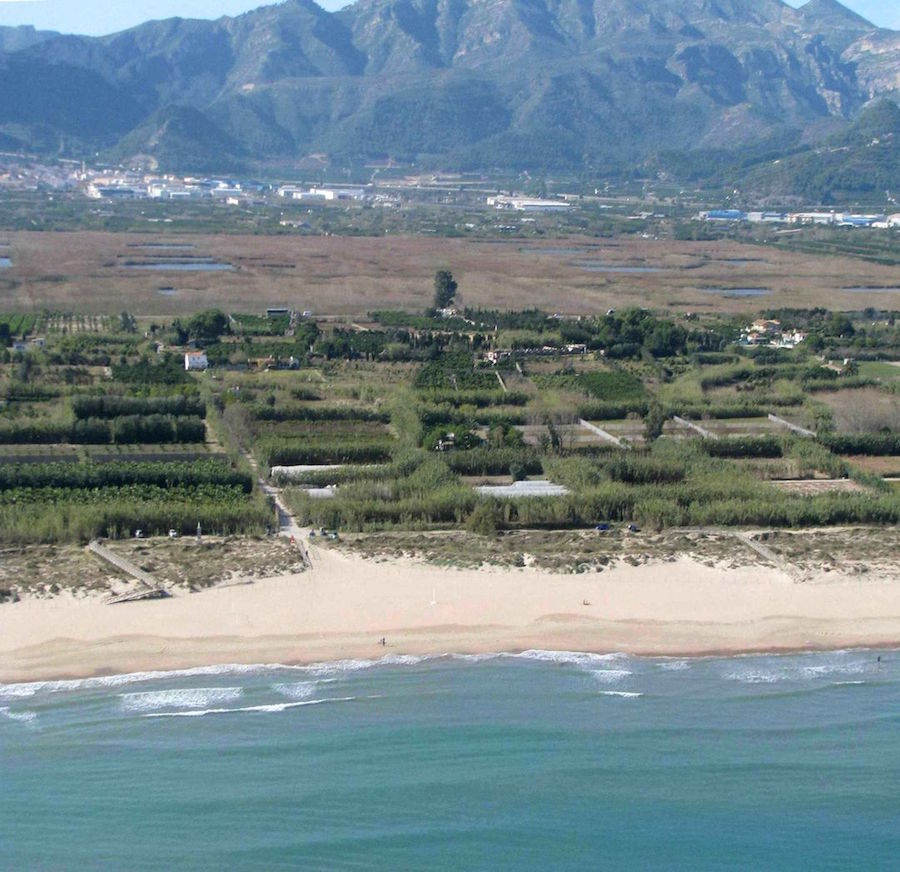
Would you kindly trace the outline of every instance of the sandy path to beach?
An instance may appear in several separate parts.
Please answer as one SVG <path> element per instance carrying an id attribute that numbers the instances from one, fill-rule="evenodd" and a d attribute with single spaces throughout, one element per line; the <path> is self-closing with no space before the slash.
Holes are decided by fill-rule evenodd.
<path id="1" fill-rule="evenodd" d="M 535 648 L 684 655 L 689 654 L 900 644 L 900 577 L 843 577 L 833 573 L 799 584 L 777 569 L 755 566 L 729 570 L 707 567 L 688 558 L 639 566 L 621 565 L 599 573 L 557 575 L 533 569 L 445 569 L 405 560 L 373 562 L 331 550 L 314 549 L 312 571 L 158 601 L 108 605 L 97 599 L 35 599 L 0 606 L 0 681 L 29 680 L 225 663 L 296 663 L 397 653 L 470 653 Z"/>

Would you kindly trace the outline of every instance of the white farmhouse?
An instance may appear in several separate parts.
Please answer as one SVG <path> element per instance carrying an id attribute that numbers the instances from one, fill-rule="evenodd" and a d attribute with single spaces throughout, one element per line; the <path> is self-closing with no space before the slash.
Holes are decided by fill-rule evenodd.
<path id="1" fill-rule="evenodd" d="M 204 351 L 190 351 L 185 353 L 184 362 L 186 371 L 205 371 L 208 367 L 208 360 Z"/>

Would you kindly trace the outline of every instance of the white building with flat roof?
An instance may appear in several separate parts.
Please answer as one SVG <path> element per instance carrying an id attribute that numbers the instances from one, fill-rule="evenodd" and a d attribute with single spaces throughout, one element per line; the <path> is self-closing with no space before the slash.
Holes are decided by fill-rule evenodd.
<path id="1" fill-rule="evenodd" d="M 562 212 L 570 210 L 572 205 L 564 201 L 521 197 L 512 197 L 499 195 L 487 198 L 487 205 L 500 210 L 511 210 L 527 212 Z"/>

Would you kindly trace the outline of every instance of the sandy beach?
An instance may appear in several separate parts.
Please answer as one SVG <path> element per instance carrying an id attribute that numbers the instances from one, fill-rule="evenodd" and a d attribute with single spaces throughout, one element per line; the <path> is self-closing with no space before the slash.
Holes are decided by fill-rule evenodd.
<path id="1" fill-rule="evenodd" d="M 778 569 L 756 565 L 736 569 L 712 568 L 688 557 L 636 566 L 620 564 L 601 573 L 555 574 L 535 569 L 445 569 L 410 560 L 370 561 L 334 550 L 314 549 L 312 571 L 161 600 L 109 605 L 100 597 L 29 599 L 0 607 L 0 680 L 5 682 L 61 678 L 229 663 L 298 663 L 399 654 L 470 653 L 546 649 L 676 655 L 900 645 L 900 576 L 846 576 L 833 572 L 799 583 Z"/>

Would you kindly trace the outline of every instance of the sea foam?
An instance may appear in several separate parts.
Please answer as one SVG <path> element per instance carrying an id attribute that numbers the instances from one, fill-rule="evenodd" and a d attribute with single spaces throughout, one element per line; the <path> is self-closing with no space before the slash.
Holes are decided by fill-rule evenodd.
<path id="1" fill-rule="evenodd" d="M 0 684 L 0 698 L 19 698 L 31 696 L 39 692 L 50 693 L 96 689 L 115 688 L 144 682 L 205 676 L 240 675 L 250 675 L 268 671 L 283 670 L 304 670 L 308 667 L 272 663 L 267 664 L 223 664 L 170 670 L 148 671 L 101 676 L 79 679 L 51 680 L 22 683 Z"/>
<path id="2" fill-rule="evenodd" d="M 171 712 L 154 712 L 142 715 L 146 718 L 192 717 L 200 717 L 211 715 L 246 713 L 278 713 L 294 708 L 324 704 L 355 701 L 357 697 L 351 696 L 349 697 L 325 698 L 319 699 L 267 704 L 230 708 L 217 708 Z"/>
<path id="3" fill-rule="evenodd" d="M 37 718 L 37 713 L 33 711 L 26 711 L 16 712 L 12 711 L 7 707 L 0 707 L 0 715 L 10 720 L 25 723 L 33 723 Z"/>
<path id="4" fill-rule="evenodd" d="M 617 683 L 633 674 L 630 670 L 622 669 L 600 669 L 598 670 L 593 670 L 591 674 L 598 682 L 610 684 Z"/>
<path id="5" fill-rule="evenodd" d="M 312 696 L 319 682 L 313 681 L 302 681 L 304 682 L 284 683 L 278 683 L 271 685 L 271 689 L 283 696 L 287 697 L 294 700 L 302 700 L 307 699 Z"/>
<path id="6" fill-rule="evenodd" d="M 218 704 L 233 702 L 240 698 L 243 692 L 242 687 L 200 687 L 128 693 L 120 695 L 121 705 L 125 711 L 140 713 L 169 708 L 182 709 L 193 709 Z"/>
<path id="7" fill-rule="evenodd" d="M 748 684 L 770 684 L 786 681 L 806 681 L 825 678 L 832 676 L 857 675 L 872 672 L 878 664 L 870 660 L 863 660 L 856 657 L 850 659 L 840 651 L 838 656 L 823 663 L 806 663 L 777 658 L 767 658 L 764 662 L 742 665 L 735 669 L 730 669 L 723 674 L 726 679 Z"/>
<path id="8" fill-rule="evenodd" d="M 683 671 L 690 668 L 690 663 L 686 660 L 664 660 L 658 663 L 659 668 L 666 671 Z"/>
<path id="9" fill-rule="evenodd" d="M 617 652 L 601 654 L 587 652 L 561 651 L 534 649 L 530 649 L 520 653 L 506 656 L 522 659 L 576 665 L 590 665 L 612 661 L 630 659 L 630 655 Z"/>

